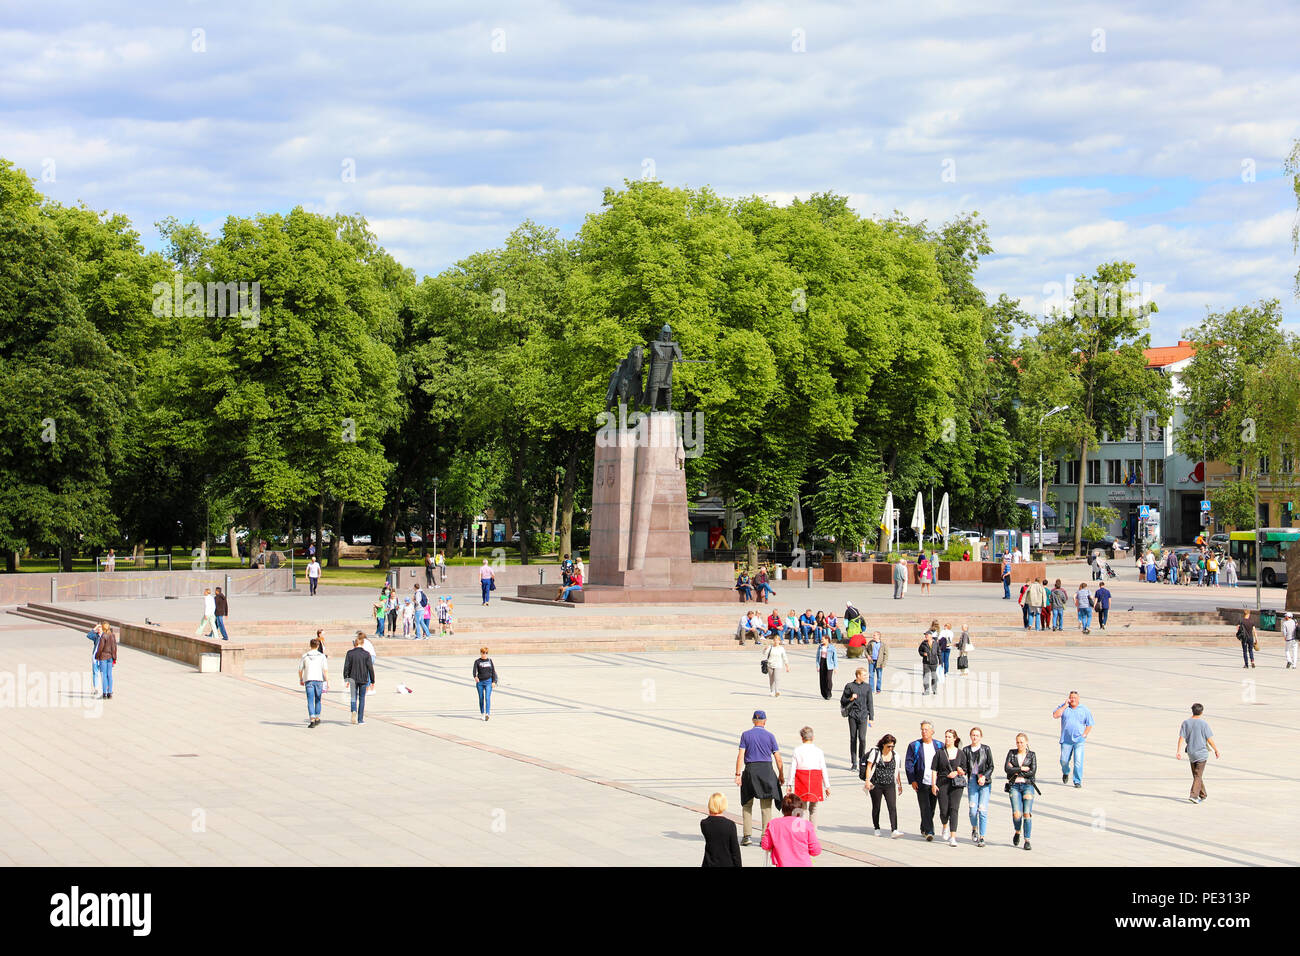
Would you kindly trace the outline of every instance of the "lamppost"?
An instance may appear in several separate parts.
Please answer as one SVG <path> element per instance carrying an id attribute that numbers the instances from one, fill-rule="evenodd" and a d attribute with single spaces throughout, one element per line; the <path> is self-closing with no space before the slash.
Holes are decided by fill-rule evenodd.
<path id="1" fill-rule="evenodd" d="M 1039 485 L 1038 508 L 1038 545 L 1041 551 L 1043 547 L 1043 521 L 1044 517 L 1043 486 L 1043 466 L 1042 427 L 1047 419 L 1058 413 L 1068 410 L 1069 406 L 1057 406 L 1045 414 L 1040 418 L 1038 435 L 1039 443 Z M 1079 520 L 1080 515 L 1075 518 Z"/>
<path id="2" fill-rule="evenodd" d="M 435 555 L 438 549 L 439 540 L 438 533 L 437 502 L 437 493 L 439 482 L 439 478 L 435 477 L 432 479 L 433 491 L 433 538 Z"/>

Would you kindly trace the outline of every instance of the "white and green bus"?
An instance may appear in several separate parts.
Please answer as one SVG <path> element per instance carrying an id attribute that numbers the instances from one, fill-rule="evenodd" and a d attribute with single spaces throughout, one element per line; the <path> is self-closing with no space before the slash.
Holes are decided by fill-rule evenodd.
<path id="1" fill-rule="evenodd" d="M 1237 560 L 1239 579 L 1254 580 L 1256 572 L 1257 533 L 1259 537 L 1259 564 L 1262 584 L 1268 586 L 1285 585 L 1287 580 L 1286 566 L 1288 549 L 1300 540 L 1300 528 L 1262 528 L 1264 529 L 1231 532 L 1229 539 L 1229 554 Z"/>

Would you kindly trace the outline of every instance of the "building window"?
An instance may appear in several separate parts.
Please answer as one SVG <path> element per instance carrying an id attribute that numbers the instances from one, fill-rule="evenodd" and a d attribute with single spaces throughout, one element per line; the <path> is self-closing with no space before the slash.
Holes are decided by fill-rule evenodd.
<path id="1" fill-rule="evenodd" d="M 1129 459 L 1125 461 L 1124 473 L 1125 471 L 1124 483 L 1130 485 L 1140 485 L 1144 483 L 1143 459 Z"/>
<path id="2" fill-rule="evenodd" d="M 1064 461 L 1064 479 L 1063 484 L 1072 485 L 1077 485 L 1079 480 L 1079 459 Z"/>
<path id="3" fill-rule="evenodd" d="M 1118 459 L 1110 459 L 1105 462 L 1106 470 L 1106 484 L 1115 485 L 1120 485 L 1124 483 L 1124 477 L 1123 462 Z"/>
<path id="4" fill-rule="evenodd" d="M 1099 460 L 1093 459 L 1087 461 L 1087 484 L 1092 485 L 1097 485 L 1101 483 L 1101 468 L 1102 462 Z"/>
<path id="5" fill-rule="evenodd" d="M 1165 462 L 1161 459 L 1146 459 L 1146 478 L 1148 484 L 1160 485 L 1164 483 L 1164 466 Z"/>
<path id="6" fill-rule="evenodd" d="M 1063 532 L 1072 531 L 1074 524 L 1073 520 L 1076 502 L 1060 502 L 1057 506 L 1057 522 L 1056 524 L 1058 531 Z"/>
<path id="7" fill-rule="evenodd" d="M 1264 475 L 1269 475 L 1270 473 L 1269 467 L 1270 463 L 1269 458 L 1266 454 L 1259 457 L 1259 474 Z"/>

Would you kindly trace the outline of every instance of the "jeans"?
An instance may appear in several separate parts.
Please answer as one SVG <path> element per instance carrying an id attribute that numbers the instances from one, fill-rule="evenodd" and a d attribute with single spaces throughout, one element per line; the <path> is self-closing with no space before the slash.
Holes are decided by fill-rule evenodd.
<path id="1" fill-rule="evenodd" d="M 1078 617 L 1081 629 L 1085 630 L 1091 628 L 1092 618 L 1092 608 L 1088 607 L 1078 607 Z"/>
<path id="2" fill-rule="evenodd" d="M 1243 641 L 1242 644 L 1243 661 L 1245 665 L 1254 664 L 1254 652 L 1252 643 Z"/>
<path id="3" fill-rule="evenodd" d="M 1168 576 L 1170 584 L 1177 584 L 1178 580 L 1178 571 L 1176 567 L 1168 568 Z"/>
<path id="4" fill-rule="evenodd" d="M 985 836 L 987 831 L 988 807 L 991 790 L 991 781 L 979 787 L 973 778 L 968 784 L 970 803 L 969 801 L 968 814 L 972 829 L 976 829 L 981 837 Z M 986 777 L 986 782 L 990 779 Z"/>
<path id="5" fill-rule="evenodd" d="M 481 589 L 482 601 L 484 605 L 488 604 L 490 599 L 491 585 L 491 578 L 486 579 L 481 579 Z"/>
<path id="6" fill-rule="evenodd" d="M 1032 821 L 1032 808 L 1035 792 L 1031 783 L 1012 783 L 1009 792 L 1015 830 L 1018 834 L 1023 830 L 1025 840 L 1029 841 Z"/>
<path id="7" fill-rule="evenodd" d="M 946 648 L 942 650 L 942 657 L 943 673 L 947 674 L 949 671 L 950 648 Z"/>
<path id="8" fill-rule="evenodd" d="M 1096 609 L 1098 625 L 1104 629 L 1107 621 L 1109 609 L 1108 607 L 1099 607 Z"/>
<path id="9" fill-rule="evenodd" d="M 490 715 L 490 708 L 492 688 L 492 683 L 491 679 L 476 681 L 480 713 L 486 715 Z"/>
<path id="10" fill-rule="evenodd" d="M 215 619 L 216 626 L 222 635 L 222 640 L 230 640 L 224 624 L 224 618 L 221 616 L 216 616 Z"/>
<path id="11" fill-rule="evenodd" d="M 881 688 L 883 671 L 883 667 L 879 667 L 874 661 L 868 661 L 868 686 L 871 686 L 873 679 L 875 684 L 874 690 L 878 693 L 881 692 Z"/>
<path id="12" fill-rule="evenodd" d="M 797 639 L 797 629 L 788 626 L 783 628 L 782 635 L 783 641 L 787 642 L 791 642 Z"/>
<path id="13" fill-rule="evenodd" d="M 1010 600 L 1011 596 L 1010 590 L 1011 578 L 1009 574 L 1004 574 L 1002 580 L 1004 591 L 1004 599 Z"/>
<path id="14" fill-rule="evenodd" d="M 350 683 L 350 705 L 351 711 L 357 713 L 358 723 L 364 722 L 364 709 L 366 693 L 369 685 L 363 682 L 353 680 L 348 682 Z"/>
<path id="15" fill-rule="evenodd" d="M 101 692 L 105 694 L 109 694 L 113 693 L 113 661 L 110 659 L 95 661 L 95 669 L 99 676 L 99 680 Z"/>
<path id="16" fill-rule="evenodd" d="M 321 711 L 321 704 L 324 685 L 322 681 L 307 681 L 305 685 L 309 717 L 314 718 L 319 718 Z"/>
<path id="17" fill-rule="evenodd" d="M 1041 608 L 1037 607 L 1030 607 L 1028 610 L 1032 617 L 1034 630 L 1039 630 L 1043 629 L 1042 620 Z"/>
<path id="18" fill-rule="evenodd" d="M 386 615 L 383 617 L 378 617 L 376 620 L 376 636 L 383 637 L 385 630 L 385 621 Z"/>
<path id="19" fill-rule="evenodd" d="M 582 585 L 571 585 L 563 589 L 561 600 L 565 601 L 569 600 L 571 594 L 575 591 L 582 591 Z"/>
<path id="20" fill-rule="evenodd" d="M 1030 623 L 1031 608 L 1027 604 L 1023 604 L 1022 607 L 1023 624 L 1025 629 L 1029 629 Z"/>
<path id="21" fill-rule="evenodd" d="M 1071 761 L 1073 757 L 1073 783 L 1078 784 L 1082 782 L 1085 749 L 1085 741 L 1081 740 L 1076 743 L 1064 742 L 1060 744 L 1060 755 L 1061 771 L 1063 776 L 1069 775 L 1071 771 Z"/>
<path id="22" fill-rule="evenodd" d="M 814 630 L 813 625 L 801 624 L 800 627 L 800 641 L 805 644 L 810 643 L 812 634 Z"/>
<path id="23" fill-rule="evenodd" d="M 309 577 L 309 581 L 310 595 L 316 595 L 319 577 Z"/>
<path id="24" fill-rule="evenodd" d="M 422 637 L 427 638 L 429 634 L 428 620 L 423 615 L 422 608 L 417 608 L 414 621 L 417 639 Z"/>
<path id="25" fill-rule="evenodd" d="M 1051 611 L 1051 626 L 1052 630 L 1063 630 L 1063 617 L 1064 607 L 1053 607 Z"/>

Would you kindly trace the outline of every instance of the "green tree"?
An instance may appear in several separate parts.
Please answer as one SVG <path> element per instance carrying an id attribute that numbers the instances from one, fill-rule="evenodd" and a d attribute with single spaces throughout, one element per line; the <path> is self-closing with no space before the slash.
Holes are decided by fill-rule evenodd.
<path id="1" fill-rule="evenodd" d="M 839 455 L 827 460 L 818 460 L 816 467 L 821 476 L 815 491 L 804 501 L 815 516 L 814 532 L 820 537 L 833 538 L 835 561 L 843 561 L 846 547 L 858 548 L 861 541 L 874 537 L 886 490 L 886 476 L 878 460 L 856 461 L 847 455 Z"/>

